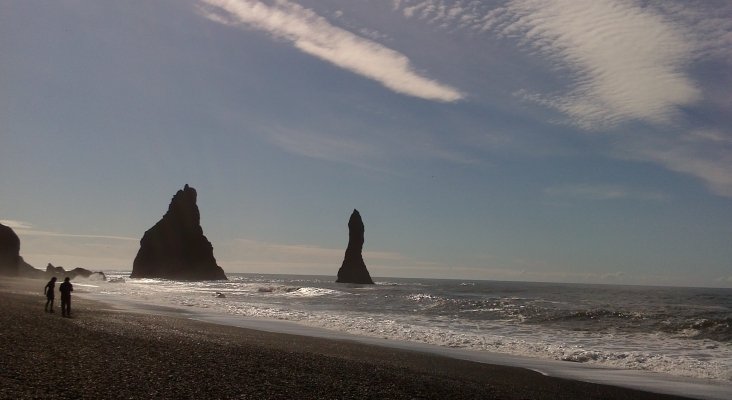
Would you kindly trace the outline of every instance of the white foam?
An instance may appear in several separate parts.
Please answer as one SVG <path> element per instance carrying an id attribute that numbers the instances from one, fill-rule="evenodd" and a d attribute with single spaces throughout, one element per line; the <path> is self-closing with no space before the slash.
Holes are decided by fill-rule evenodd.
<path id="1" fill-rule="evenodd" d="M 349 340 L 373 345 L 433 353 L 454 358 L 477 362 L 525 368 L 539 373 L 543 375 L 617 386 L 660 393 L 711 400 L 726 400 L 732 398 L 732 385 L 716 383 L 697 379 L 683 378 L 665 374 L 593 367 L 586 364 L 538 359 L 524 356 L 487 352 L 479 352 L 408 341 L 382 339 L 374 337 L 356 336 L 327 329 L 308 327 L 289 321 L 279 321 L 271 319 L 250 318 L 212 313 L 188 314 L 191 318 L 208 322 L 265 331 L 343 340 Z M 165 309 L 156 309 L 157 312 L 165 312 Z M 150 312 L 150 307 L 142 310 Z"/>
<path id="2" fill-rule="evenodd" d="M 95 288 L 99 287 L 98 285 L 86 284 L 80 283 L 75 281 L 73 284 L 78 287 L 90 287 Z"/>
<path id="3" fill-rule="evenodd" d="M 331 295 L 335 295 L 342 294 L 342 292 L 336 290 L 320 288 L 308 287 L 303 287 L 293 291 L 287 293 L 292 296 L 310 297 L 314 297 Z"/>

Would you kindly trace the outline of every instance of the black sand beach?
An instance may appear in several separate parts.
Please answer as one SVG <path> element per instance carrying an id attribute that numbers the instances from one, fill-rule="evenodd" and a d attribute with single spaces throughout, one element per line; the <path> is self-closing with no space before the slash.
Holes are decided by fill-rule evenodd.
<path id="1" fill-rule="evenodd" d="M 58 306 L 55 314 L 44 313 L 43 281 L 5 278 L 0 283 L 0 325 L 0 399 L 32 398 L 115 398 L 136 399 L 140 398 L 365 399 L 673 399 L 677 397 L 589 383 L 547 377 L 529 370 L 450 359 L 430 354 L 383 348 L 350 342 L 264 332 L 204 323 L 180 318 L 115 311 L 105 304 L 73 297 L 71 319 L 62 318 Z"/>

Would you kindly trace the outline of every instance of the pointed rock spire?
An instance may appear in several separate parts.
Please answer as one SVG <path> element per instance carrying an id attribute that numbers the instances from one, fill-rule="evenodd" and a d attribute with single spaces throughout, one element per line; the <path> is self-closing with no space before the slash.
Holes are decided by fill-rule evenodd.
<path id="1" fill-rule="evenodd" d="M 339 269 L 336 282 L 345 283 L 370 284 L 374 283 L 367 269 L 364 261 L 362 257 L 362 250 L 364 242 L 364 236 L 365 228 L 359 212 L 355 208 L 348 222 L 349 232 L 349 240 L 342 265 Z"/>

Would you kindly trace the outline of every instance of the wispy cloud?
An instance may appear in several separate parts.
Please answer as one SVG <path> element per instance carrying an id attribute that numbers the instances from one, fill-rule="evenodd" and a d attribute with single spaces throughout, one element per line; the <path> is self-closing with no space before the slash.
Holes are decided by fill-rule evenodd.
<path id="1" fill-rule="evenodd" d="M 335 275 L 343 260 L 345 248 L 331 248 L 307 244 L 289 244 L 241 238 L 217 244 L 216 249 L 217 259 L 226 271 L 237 272 L 260 272 L 271 270 L 281 273 L 299 273 Z M 419 261 L 413 260 L 397 252 L 379 251 L 364 251 L 363 255 L 371 274 L 389 271 L 393 274 L 395 269 L 404 268 L 420 265 Z"/>
<path id="2" fill-rule="evenodd" d="M 412 67 L 409 59 L 403 54 L 373 41 L 331 24 L 328 20 L 311 10 L 285 0 L 281 0 L 269 5 L 261 1 L 245 0 L 201 0 L 203 14 L 213 21 L 232 26 L 250 27 L 268 32 L 277 38 L 291 42 L 299 50 L 357 74 L 373 80 L 398 93 L 434 101 L 449 102 L 460 100 L 464 97 L 459 90 L 426 77 L 419 73 Z"/>
<path id="3" fill-rule="evenodd" d="M 623 147 L 619 152 L 621 156 L 637 160 L 655 162 L 671 170 L 690 175 L 700 179 L 705 182 L 712 192 L 722 196 L 732 197 L 732 134 L 725 134 L 721 131 L 713 130 L 698 130 L 678 137 L 670 136 L 651 136 L 630 138 L 625 141 Z"/>
<path id="4" fill-rule="evenodd" d="M 345 253 L 345 249 L 328 248 L 314 245 L 296 244 L 287 244 L 247 239 L 237 239 L 233 242 L 235 246 L 244 249 L 248 252 L 255 249 L 261 254 L 268 254 L 291 259 L 307 260 L 311 262 L 316 261 L 334 260 L 341 261 Z M 404 256 L 398 253 L 393 252 L 375 251 L 363 251 L 364 258 L 383 261 L 398 261 L 405 260 Z"/>
<path id="5" fill-rule="evenodd" d="M 48 263 L 70 267 L 82 267 L 93 270 L 106 269 L 126 269 L 131 268 L 132 262 L 139 247 L 138 239 L 108 235 L 80 235 L 28 230 L 17 230 L 18 234 L 21 238 L 21 254 L 26 261 L 37 268 L 41 268 Z"/>
<path id="6" fill-rule="evenodd" d="M 626 199 L 647 200 L 662 201 L 667 199 L 666 195 L 660 192 L 631 188 L 621 185 L 597 184 L 572 184 L 568 185 L 553 186 L 545 189 L 545 194 L 554 197 L 563 197 L 590 200 L 609 200 Z"/>
<path id="7" fill-rule="evenodd" d="M 15 220 L 0 220 L 0 223 L 13 229 L 28 229 L 33 228 L 31 224 L 27 222 Z"/>
<path id="8" fill-rule="evenodd" d="M 655 7 L 668 19 L 688 28 L 685 32 L 695 44 L 693 52 L 700 58 L 715 58 L 732 62 L 732 19 L 728 18 L 732 10 L 732 5 L 729 1 L 689 0 L 676 2 L 665 0 L 657 0 L 650 3 Z"/>
<path id="9" fill-rule="evenodd" d="M 544 55 L 561 68 L 566 68 L 574 73 L 573 87 L 569 92 L 548 98 L 548 103 L 567 115 L 578 124 L 586 128 L 602 127 L 630 120 L 638 120 L 654 123 L 669 122 L 681 106 L 690 104 L 700 99 L 700 91 L 684 71 L 693 56 L 693 44 L 684 36 L 682 28 L 673 24 L 654 11 L 631 3 L 608 1 L 583 2 L 558 0 L 548 3 L 530 0 L 510 2 L 507 6 L 507 16 L 495 19 L 496 28 L 508 35 L 520 35 L 524 45 Z"/>
<path id="10" fill-rule="evenodd" d="M 277 146 L 288 152 L 306 157 L 330 161 L 347 163 L 361 167 L 368 167 L 367 159 L 378 157 L 379 153 L 372 145 L 345 137 L 323 133 L 312 133 L 303 131 L 280 128 L 272 131 L 269 136 L 271 142 Z"/>
<path id="11" fill-rule="evenodd" d="M 696 130 L 682 137 L 683 142 L 694 144 L 704 144 L 716 146 L 732 146 L 732 135 L 726 135 L 720 131 L 711 129 L 704 129 L 700 130 Z"/>
<path id="12" fill-rule="evenodd" d="M 83 234 L 67 233 L 33 229 L 33 225 L 27 222 L 14 220 L 0 220 L 1 223 L 14 229 L 19 236 L 37 236 L 75 238 L 100 239 L 118 240 L 127 241 L 139 241 L 141 238 L 136 238 L 123 236 L 111 235 Z"/>
<path id="13" fill-rule="evenodd" d="M 18 232 L 19 235 L 34 236 L 64 237 L 69 238 L 77 238 L 100 239 L 120 240 L 125 241 L 139 241 L 140 238 L 127 237 L 123 236 L 107 235 L 81 234 L 64 233 L 52 232 L 48 231 L 30 230 L 22 230 Z"/>
<path id="14" fill-rule="evenodd" d="M 141 238 L 136 238 L 123 236 L 111 235 L 81 234 L 57 232 L 33 229 L 33 225 L 28 222 L 16 220 L 0 220 L 0 223 L 16 230 L 18 235 L 29 236 L 38 236 L 59 237 L 76 238 L 105 239 L 131 241 L 139 241 Z"/>
<path id="15" fill-rule="evenodd" d="M 297 130 L 280 127 L 268 129 L 268 140 L 276 146 L 287 152 L 305 157 L 345 164 L 373 171 L 399 176 L 401 172 L 395 169 L 390 169 L 385 161 L 397 157 L 409 157 L 441 160 L 456 164 L 469 165 L 476 165 L 482 162 L 479 158 L 472 156 L 465 151 L 454 149 L 434 143 L 430 140 L 425 139 L 416 143 L 403 138 L 390 138 L 389 145 L 377 144 L 372 140 L 368 141 L 348 136 L 323 132 L 312 132 L 305 130 Z M 427 138 L 430 134 L 424 133 L 422 137 Z"/>
<path id="16" fill-rule="evenodd" d="M 671 121 L 681 107 L 691 104 L 700 99 L 700 90 L 684 70 L 697 54 L 698 44 L 718 31 L 706 24 L 703 30 L 681 18 L 671 19 L 667 14 L 681 15 L 685 8 L 663 10 L 626 1 L 601 0 L 586 2 L 570 0 L 512 0 L 499 7 L 491 7 L 481 2 L 461 1 L 449 3 L 441 0 L 395 1 L 395 6 L 407 17 L 416 18 L 453 29 L 468 29 L 478 32 L 486 32 L 510 40 L 516 40 L 520 46 L 550 61 L 558 71 L 570 71 L 572 84 L 567 92 L 554 94 L 534 94 L 528 97 L 559 110 L 581 127 L 595 129 L 631 120 L 655 123 L 665 123 Z"/>

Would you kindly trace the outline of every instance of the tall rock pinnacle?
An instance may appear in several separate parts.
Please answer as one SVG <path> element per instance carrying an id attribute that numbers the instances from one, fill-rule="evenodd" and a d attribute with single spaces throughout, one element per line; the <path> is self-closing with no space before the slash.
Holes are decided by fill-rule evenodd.
<path id="1" fill-rule="evenodd" d="M 173 198 L 165 215 L 153 227 L 146 231 L 140 242 L 140 248 L 133 262 L 132 278 L 161 278 L 179 280 L 223 280 L 227 279 L 223 269 L 217 265 L 213 252 L 213 247 L 203 233 L 200 223 L 200 213 L 196 203 L 197 197 L 197 191 L 186 184 L 184 188 L 178 191 Z"/>
<path id="2" fill-rule="evenodd" d="M 362 256 L 362 250 L 364 242 L 364 235 L 365 229 L 359 212 L 355 208 L 348 222 L 349 232 L 349 240 L 342 265 L 339 269 L 336 282 L 345 283 L 370 284 L 374 283 L 367 269 Z"/>

